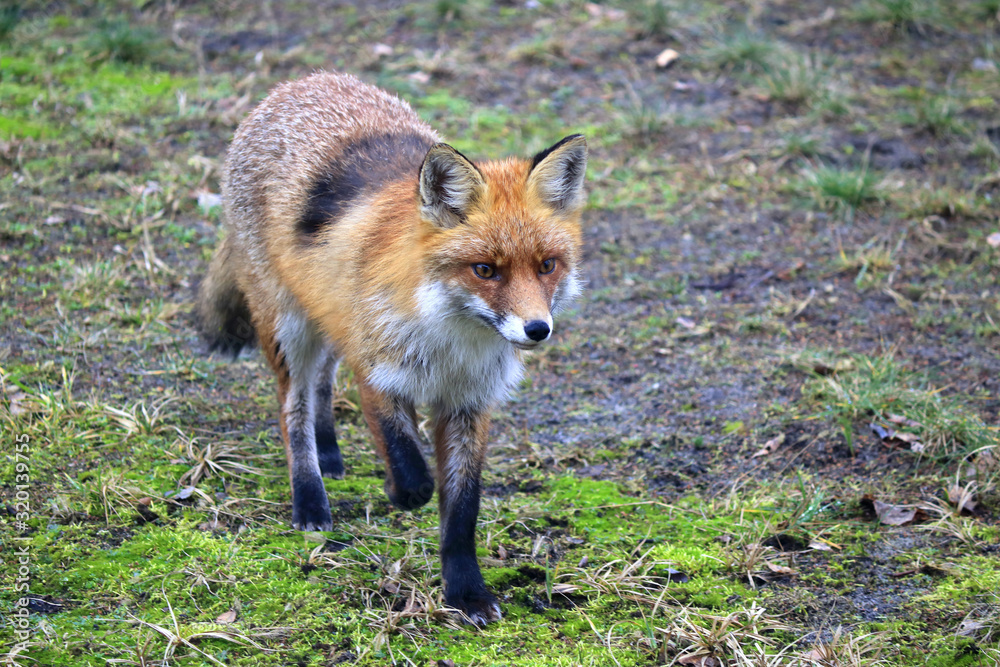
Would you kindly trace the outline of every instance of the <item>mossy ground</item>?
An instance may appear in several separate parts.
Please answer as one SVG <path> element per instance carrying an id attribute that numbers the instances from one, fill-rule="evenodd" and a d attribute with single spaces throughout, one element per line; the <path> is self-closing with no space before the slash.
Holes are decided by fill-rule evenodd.
<path id="1" fill-rule="evenodd" d="M 25 665 L 175 664 L 540 665 L 1000 665 L 1000 357 L 1000 130 L 996 0 L 859 0 L 842 4 L 642 0 L 602 4 L 544 1 L 537 3 L 152 3 L 27 3 L 0 12 L 0 348 L 4 576 L 0 633 L 8 662 Z M 528 155 L 575 131 L 587 134 L 591 149 L 584 298 L 558 326 L 554 343 L 533 358 L 522 391 L 497 414 L 479 533 L 483 574 L 502 602 L 505 620 L 477 631 L 442 609 L 435 508 L 400 514 L 387 502 L 349 372 L 342 377 L 337 404 L 348 477 L 327 483 L 337 530 L 323 535 L 290 531 L 289 488 L 278 440 L 273 382 L 255 354 L 232 363 L 204 355 L 190 319 L 192 292 L 220 235 L 214 195 L 226 143 L 239 120 L 275 83 L 319 68 L 351 71 L 406 98 L 461 151 L 472 156 Z M 902 526 L 878 520 L 887 506 L 914 513 Z M 668 46 L 681 54 L 670 70 L 656 67 L 655 57 Z M 16 616 L 22 597 L 28 600 L 25 636 Z"/>

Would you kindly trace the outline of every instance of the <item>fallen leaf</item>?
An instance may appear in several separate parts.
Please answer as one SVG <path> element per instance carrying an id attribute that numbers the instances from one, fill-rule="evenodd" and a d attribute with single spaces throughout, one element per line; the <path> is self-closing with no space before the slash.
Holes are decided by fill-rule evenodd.
<path id="1" fill-rule="evenodd" d="M 230 610 L 220 615 L 216 620 L 217 623 L 226 624 L 231 624 L 235 622 L 237 618 L 237 612 L 234 610 Z"/>
<path id="2" fill-rule="evenodd" d="M 978 633 L 978 631 L 986 626 L 985 624 L 975 620 L 966 619 L 961 622 L 956 632 L 957 635 L 962 636 L 972 636 Z"/>
<path id="3" fill-rule="evenodd" d="M 29 396 L 15 386 L 7 392 L 8 406 L 8 411 L 11 416 L 17 416 L 31 411 L 27 404 Z"/>
<path id="4" fill-rule="evenodd" d="M 918 435 L 889 428 L 875 422 L 870 423 L 870 429 L 884 444 L 896 446 L 902 444 L 912 451 L 919 452 L 923 451 L 924 445 Z"/>
<path id="5" fill-rule="evenodd" d="M 500 560 L 506 560 L 508 556 L 508 552 L 502 545 L 498 545 L 497 551 L 497 555 Z"/>
<path id="6" fill-rule="evenodd" d="M 780 565 L 767 561 L 766 560 L 765 565 L 771 572 L 778 574 L 785 575 L 792 575 L 796 574 L 795 570 L 789 567 Z"/>
<path id="7" fill-rule="evenodd" d="M 875 512 L 880 522 L 886 525 L 899 526 L 913 522 L 917 514 L 917 510 L 913 508 L 909 508 L 904 506 L 892 505 L 878 500 L 874 500 L 873 504 Z"/>
<path id="8" fill-rule="evenodd" d="M 412 72 L 408 77 L 408 79 L 416 83 L 421 84 L 426 84 L 431 80 L 431 76 L 427 73 L 422 71 Z"/>
<path id="9" fill-rule="evenodd" d="M 987 474 L 1000 469 L 1000 457 L 997 456 L 992 449 L 982 449 L 976 453 L 973 460 L 975 471 L 981 474 Z"/>
<path id="10" fill-rule="evenodd" d="M 972 513 L 975 509 L 978 503 L 975 499 L 975 482 L 971 482 L 963 487 L 956 482 L 948 488 L 948 499 L 957 509 L 959 513 L 964 512 Z"/>
<path id="11" fill-rule="evenodd" d="M 901 415 L 893 414 L 889 414 L 886 418 L 889 422 L 897 425 L 915 429 L 919 429 L 924 428 L 922 424 L 916 421 Z"/>
<path id="12" fill-rule="evenodd" d="M 200 190 L 196 192 L 197 204 L 202 213 L 206 215 L 214 209 L 222 208 L 222 198 L 220 194 L 211 192 L 207 190 Z"/>
<path id="13" fill-rule="evenodd" d="M 817 540 L 809 543 L 808 547 L 815 550 L 824 551 L 832 551 L 833 547 L 829 544 L 822 541 Z"/>
<path id="14" fill-rule="evenodd" d="M 989 245 L 994 248 L 1000 248 L 1000 232 L 994 232 L 988 236 L 986 240 Z"/>
<path id="15" fill-rule="evenodd" d="M 693 665 L 699 667 L 721 667 L 721 663 L 714 657 L 710 655 L 701 653 L 694 653 L 696 654 L 686 655 L 677 659 L 678 664 L 687 665 Z"/>
<path id="16" fill-rule="evenodd" d="M 667 48 L 658 54 L 655 60 L 657 67 L 664 69 L 669 67 L 679 58 L 679 54 L 676 50 Z"/>
<path id="17" fill-rule="evenodd" d="M 623 20 L 627 17 L 627 13 L 623 10 L 605 6 L 594 3 L 587 3 L 584 8 L 590 16 L 594 18 L 606 19 L 613 21 Z"/>
<path id="18" fill-rule="evenodd" d="M 783 281 L 787 281 L 793 278 L 798 271 L 805 267 L 805 263 L 804 260 L 799 259 L 791 266 L 777 273 L 778 278 Z"/>
<path id="19" fill-rule="evenodd" d="M 372 48 L 374 55 L 381 57 L 386 56 L 391 56 L 394 52 L 393 48 L 387 44 L 381 43 L 376 43 Z"/>
<path id="20" fill-rule="evenodd" d="M 751 456 L 751 458 L 756 458 L 754 457 L 769 455 L 775 452 L 785 440 L 785 434 L 780 434 L 766 441 L 760 449 Z"/>
<path id="21" fill-rule="evenodd" d="M 699 325 L 692 320 L 686 317 L 680 316 L 675 321 L 683 330 L 674 331 L 670 335 L 676 339 L 682 339 L 702 336 L 708 334 L 711 330 L 711 323 Z"/>

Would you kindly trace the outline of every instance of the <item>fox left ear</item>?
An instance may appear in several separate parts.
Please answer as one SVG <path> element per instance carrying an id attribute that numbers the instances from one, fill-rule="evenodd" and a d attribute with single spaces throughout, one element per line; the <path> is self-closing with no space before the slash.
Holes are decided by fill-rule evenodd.
<path id="1" fill-rule="evenodd" d="M 581 207 L 584 202 L 583 182 L 585 177 L 587 157 L 587 144 L 583 135 L 576 134 L 567 137 L 535 156 L 527 183 L 528 190 L 557 210 L 572 211 Z"/>

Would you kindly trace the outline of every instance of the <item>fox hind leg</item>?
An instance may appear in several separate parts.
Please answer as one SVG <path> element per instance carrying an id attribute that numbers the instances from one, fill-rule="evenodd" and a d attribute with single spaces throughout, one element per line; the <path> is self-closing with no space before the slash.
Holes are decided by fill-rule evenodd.
<path id="1" fill-rule="evenodd" d="M 324 347 L 318 334 L 301 314 L 285 312 L 279 316 L 272 335 L 260 334 L 262 345 L 278 378 L 281 428 L 286 450 L 292 491 L 292 524 L 294 528 L 306 531 L 332 530 L 332 520 L 328 496 L 323 483 L 316 438 L 317 395 L 325 360 Z"/>
<path id="2" fill-rule="evenodd" d="M 332 402 L 333 384 L 340 361 L 333 350 L 329 350 L 325 352 L 326 358 L 320 370 L 317 381 L 315 423 L 315 438 L 320 471 L 323 477 L 343 479 L 345 472 L 342 456 L 336 438 Z"/>

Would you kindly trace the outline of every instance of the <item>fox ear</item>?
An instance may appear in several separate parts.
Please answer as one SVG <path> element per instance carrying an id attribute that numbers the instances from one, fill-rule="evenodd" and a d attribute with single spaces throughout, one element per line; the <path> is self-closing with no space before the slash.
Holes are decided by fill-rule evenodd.
<path id="1" fill-rule="evenodd" d="M 485 183 L 479 170 L 463 155 L 447 144 L 437 143 L 428 150 L 421 167 L 419 179 L 419 191 L 422 215 L 439 227 L 452 228 L 465 220 L 468 210 L 481 196 Z"/>
<path id="2" fill-rule="evenodd" d="M 577 134 L 567 137 L 535 156 L 527 183 L 528 190 L 553 208 L 563 211 L 572 211 L 581 207 L 584 202 L 583 182 L 585 177 L 587 157 L 587 144 L 583 135 Z"/>

